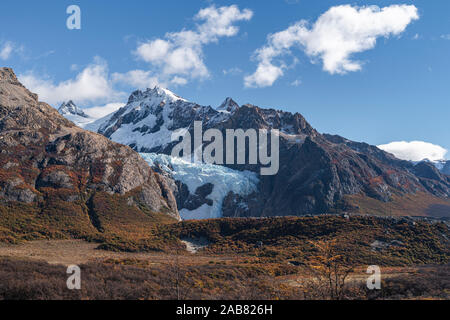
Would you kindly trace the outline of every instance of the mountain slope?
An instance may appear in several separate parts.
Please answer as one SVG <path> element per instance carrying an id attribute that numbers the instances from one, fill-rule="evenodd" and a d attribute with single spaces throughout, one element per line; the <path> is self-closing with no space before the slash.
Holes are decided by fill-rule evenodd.
<path id="1" fill-rule="evenodd" d="M 226 129 L 278 129 L 280 133 L 280 171 L 274 176 L 259 176 L 258 190 L 250 195 L 241 195 L 230 192 L 223 201 L 223 216 L 275 216 L 298 215 L 348 211 L 365 213 L 369 211 L 384 215 L 394 214 L 409 215 L 439 215 L 450 216 L 450 178 L 429 166 L 411 163 L 397 159 L 392 155 L 368 144 L 355 142 L 341 137 L 318 133 L 302 115 L 271 109 L 264 109 L 248 104 L 240 107 L 229 97 L 218 109 L 189 102 L 164 89 L 156 88 L 144 92 L 138 91 L 132 94 L 127 105 L 117 112 L 97 122 L 98 132 L 113 140 L 128 145 L 138 151 L 170 154 L 175 143 L 171 141 L 171 134 L 177 130 L 193 133 L 194 121 L 203 121 L 203 130 L 214 128 L 221 131 L 225 135 Z M 230 168 L 241 171 L 248 170 L 259 174 L 261 165 L 226 165 Z M 411 205 L 411 195 L 417 195 L 428 205 L 419 207 Z M 390 208 L 394 202 L 400 209 L 394 212 Z M 370 206 L 366 204 L 369 199 Z"/>
<path id="2" fill-rule="evenodd" d="M 160 152 L 166 147 L 171 144 L 171 134 L 176 130 L 182 128 L 189 127 L 194 120 L 217 123 L 228 117 L 230 113 L 225 113 L 219 112 L 210 107 L 206 107 L 193 103 L 189 102 L 166 89 L 156 87 L 153 89 L 149 89 L 143 92 L 138 90 L 132 93 L 126 106 L 114 113 L 96 121 L 86 127 L 86 129 L 98 132 L 114 141 L 127 145 L 140 152 Z"/>
<path id="3" fill-rule="evenodd" d="M 83 128 L 87 125 L 97 120 L 93 118 L 88 115 L 71 100 L 63 103 L 58 110 L 59 113 L 67 119 L 71 121 L 77 125 L 79 127 Z"/>
<path id="4" fill-rule="evenodd" d="M 135 222 L 140 222 L 143 226 L 155 219 L 179 219 L 175 199 L 164 178 L 153 171 L 143 159 L 130 148 L 113 142 L 100 135 L 79 128 L 63 117 L 54 109 L 45 103 L 38 101 L 38 97 L 20 84 L 12 70 L 7 68 L 0 68 L 0 236 L 16 237 L 27 229 L 39 233 L 38 237 L 47 232 L 53 236 L 86 236 L 98 233 L 119 233 L 128 229 L 136 229 Z M 45 227 L 36 227 L 40 224 Z"/>
<path id="5" fill-rule="evenodd" d="M 84 118 L 88 118 L 88 114 L 87 116 L 82 109 L 78 108 L 72 100 L 70 100 L 70 101 L 62 103 L 62 104 L 58 110 L 59 113 L 64 116 L 69 115 L 74 115 L 79 116 Z"/>
<path id="6" fill-rule="evenodd" d="M 450 175 L 450 160 L 439 160 L 441 161 L 436 161 L 432 162 L 436 167 L 439 171 L 447 175 Z"/>

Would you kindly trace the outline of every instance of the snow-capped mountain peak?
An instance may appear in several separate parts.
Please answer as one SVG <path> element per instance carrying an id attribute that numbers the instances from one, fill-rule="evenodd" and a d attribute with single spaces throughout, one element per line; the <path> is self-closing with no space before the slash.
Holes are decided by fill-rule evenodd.
<path id="1" fill-rule="evenodd" d="M 165 98 L 172 101 L 173 102 L 181 100 L 182 101 L 187 102 L 187 100 L 175 94 L 171 91 L 165 88 L 157 86 L 156 86 L 152 89 L 148 89 L 147 92 L 149 92 L 155 95 L 157 95 Z"/>
<path id="2" fill-rule="evenodd" d="M 70 100 L 67 102 L 62 103 L 62 104 L 58 110 L 59 113 L 64 116 L 70 115 L 81 116 L 79 117 L 89 118 L 89 116 L 83 112 L 83 110 L 77 106 L 76 105 L 72 100 Z"/>
<path id="3" fill-rule="evenodd" d="M 133 92 L 129 98 L 127 105 L 120 109 L 116 112 L 94 122 L 86 127 L 89 130 L 98 132 L 117 142 L 128 145 L 142 152 L 153 152 L 171 143 L 172 133 L 178 129 L 185 129 L 189 128 L 195 119 L 208 121 L 214 119 L 214 121 L 222 121 L 224 117 L 228 116 L 210 107 L 202 106 L 188 101 L 175 94 L 167 89 L 157 86 L 152 89 L 148 89 L 144 91 L 140 90 Z"/>
<path id="4" fill-rule="evenodd" d="M 67 101 L 69 102 L 64 102 L 60 107 L 58 110 L 59 113 L 67 119 L 73 122 L 78 126 L 82 128 L 83 128 L 87 125 L 95 121 L 95 119 L 88 115 L 71 100 Z"/>
<path id="5" fill-rule="evenodd" d="M 138 101 L 142 101 L 147 100 L 148 103 L 159 104 L 162 102 L 167 103 L 172 103 L 178 101 L 188 102 L 187 100 L 178 96 L 169 90 L 160 86 L 156 86 L 152 89 L 148 88 L 148 89 L 144 91 L 138 90 L 132 93 L 129 99 L 128 104 Z"/>
<path id="6" fill-rule="evenodd" d="M 239 105 L 232 99 L 233 98 L 227 97 L 223 103 L 216 109 L 221 112 L 226 112 L 233 113 L 237 110 L 239 109 Z"/>

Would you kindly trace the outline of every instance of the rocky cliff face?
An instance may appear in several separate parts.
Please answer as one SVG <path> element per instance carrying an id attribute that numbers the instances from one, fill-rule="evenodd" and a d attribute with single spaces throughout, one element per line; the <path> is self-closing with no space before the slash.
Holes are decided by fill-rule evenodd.
<path id="1" fill-rule="evenodd" d="M 145 92 L 139 91 L 133 93 L 127 106 L 97 123 L 99 132 L 112 139 L 128 145 L 141 152 L 154 152 L 170 154 L 175 143 L 170 141 L 171 133 L 178 129 L 182 129 L 193 134 L 194 121 L 203 121 L 203 131 L 212 128 L 220 130 L 224 135 L 227 129 L 278 129 L 280 133 L 280 170 L 276 176 L 259 176 L 258 191 L 244 197 L 231 192 L 224 201 L 222 213 L 226 216 L 273 216 L 298 215 L 350 211 L 365 213 L 368 207 L 379 214 L 388 214 L 387 209 L 394 200 L 400 202 L 398 214 L 420 215 L 425 214 L 433 215 L 432 205 L 437 201 L 441 211 L 443 205 L 450 212 L 450 178 L 429 166 L 402 161 L 374 146 L 349 140 L 342 137 L 318 133 L 302 115 L 271 109 L 264 109 L 249 104 L 240 106 L 228 97 L 218 109 L 189 102 L 164 89 L 156 88 Z M 409 196 L 417 194 L 423 196 L 428 207 L 415 210 Z M 236 170 L 247 170 L 259 173 L 261 165 L 227 165 Z M 355 197 L 361 201 L 355 202 Z"/>
<path id="2" fill-rule="evenodd" d="M 280 130 L 280 170 L 276 176 L 260 176 L 259 192 L 245 199 L 231 195 L 226 199 L 225 214 L 231 216 L 252 216 L 295 215 L 340 212 L 350 211 L 364 213 L 367 208 L 351 201 L 351 197 L 356 196 L 379 205 L 378 214 L 391 214 L 387 209 L 393 200 L 408 202 L 408 195 L 425 194 L 430 202 L 442 200 L 448 204 L 447 209 L 450 216 L 450 179 L 431 165 L 422 164 L 414 165 L 409 162 L 400 160 L 374 146 L 349 140 L 338 136 L 324 135 L 313 129 L 301 115 L 250 106 L 243 106 L 226 122 L 219 125 L 229 128 L 274 128 Z M 397 214 L 428 214 L 433 215 L 433 210 L 429 208 L 420 212 L 411 210 L 398 211 Z M 249 210 L 242 210 L 242 206 L 235 207 L 234 203 L 242 203 L 243 201 L 248 203 Z M 247 167 L 248 170 L 258 170 L 258 168 Z M 231 203 L 231 208 L 226 206 Z"/>
<path id="3" fill-rule="evenodd" d="M 79 219 L 89 218 L 98 230 L 102 219 L 108 220 L 108 213 L 119 210 L 111 203 L 101 203 L 100 199 L 114 199 L 124 205 L 120 210 L 125 218 L 130 211 L 144 219 L 147 212 L 160 212 L 179 220 L 175 199 L 164 178 L 153 171 L 143 159 L 129 147 L 113 142 L 101 135 L 80 129 L 60 115 L 56 110 L 45 103 L 39 101 L 37 95 L 30 92 L 19 82 L 11 69 L 0 68 L 0 206 L 14 208 L 21 203 L 25 204 L 51 216 L 53 210 L 59 215 L 75 216 Z M 60 209 L 69 205 L 71 209 L 67 211 Z"/>

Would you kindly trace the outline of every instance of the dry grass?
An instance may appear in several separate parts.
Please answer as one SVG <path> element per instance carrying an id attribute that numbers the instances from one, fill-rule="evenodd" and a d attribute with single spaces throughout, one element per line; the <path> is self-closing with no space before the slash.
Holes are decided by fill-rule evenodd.
<path id="1" fill-rule="evenodd" d="M 369 214 L 383 216 L 418 216 L 441 217 L 450 217 L 450 200 L 441 199 L 425 193 L 415 193 L 417 194 L 403 195 L 401 196 L 393 195 L 391 202 L 386 203 L 375 199 L 360 195 L 349 195 L 345 197 L 345 201 L 353 207 L 357 206 L 359 208 L 358 212 L 364 214 Z"/>
<path id="2" fill-rule="evenodd" d="M 182 299 L 245 300 L 262 299 L 272 300 L 285 299 L 331 299 L 318 281 L 302 266 L 290 269 L 284 273 L 272 274 L 272 267 L 256 261 L 244 263 L 242 260 L 214 261 L 189 257 L 164 254 L 158 256 L 158 264 L 147 260 L 131 259 L 127 253 L 120 253 L 122 258 L 93 261 L 81 264 L 82 289 L 73 291 L 66 289 L 67 276 L 65 266 L 48 264 L 45 262 L 20 258 L 0 258 L 0 300 L 27 299 L 34 300 L 47 299 L 59 299 L 91 300 L 116 299 L 120 300 L 165 299 L 173 300 Z M 362 300 L 367 299 L 450 299 L 450 267 L 432 265 L 411 267 L 382 267 L 382 291 L 368 291 L 365 285 L 367 277 L 364 267 L 356 268 L 350 276 L 340 299 Z M 65 248 L 67 244 L 57 243 Z"/>
<path id="3" fill-rule="evenodd" d="M 95 263 L 106 261 L 119 261 L 123 260 L 136 261 L 140 261 L 147 264 L 163 264 L 172 259 L 174 254 L 168 253 L 149 253 L 117 252 L 97 249 L 98 244 L 89 242 L 82 240 L 42 240 L 28 242 L 16 245 L 12 244 L 0 244 L 0 258 L 13 258 L 26 259 L 32 261 L 42 261 L 54 265 L 65 265 Z M 207 264 L 211 261 L 215 263 L 225 263 L 228 261 L 235 261 L 234 257 L 203 255 L 195 255 L 195 260 L 192 255 L 187 252 L 178 251 L 178 256 L 183 265 L 202 264 Z"/>

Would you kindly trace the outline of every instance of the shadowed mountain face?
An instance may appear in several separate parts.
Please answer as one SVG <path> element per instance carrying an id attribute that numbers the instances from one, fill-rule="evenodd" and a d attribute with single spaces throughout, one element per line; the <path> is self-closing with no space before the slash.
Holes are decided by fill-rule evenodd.
<path id="1" fill-rule="evenodd" d="M 189 102 L 164 89 L 156 88 L 145 92 L 137 91 L 131 96 L 128 105 L 117 112 L 98 121 L 93 129 L 114 140 L 130 146 L 139 152 L 154 152 L 170 154 L 175 143 L 170 141 L 170 134 L 179 128 L 193 133 L 194 121 L 202 121 L 204 130 L 212 128 L 218 129 L 224 133 L 226 129 L 278 129 L 280 133 L 280 170 L 276 176 L 261 176 L 257 192 L 245 197 L 231 193 L 224 199 L 223 216 L 279 216 L 313 214 L 348 211 L 386 215 L 433 215 L 435 211 L 437 215 L 442 216 L 442 209 L 449 205 L 450 189 L 450 177 L 438 171 L 433 166 L 422 163 L 415 165 L 407 161 L 399 160 L 392 155 L 368 144 L 351 141 L 339 136 L 320 134 L 301 115 L 270 109 L 264 109 L 251 105 L 238 106 L 230 97 L 217 109 Z M 259 173 L 260 165 L 230 165 L 232 169 L 253 171 Z"/>
<path id="2" fill-rule="evenodd" d="M 226 122 L 218 127 L 280 129 L 280 170 L 276 176 L 260 176 L 260 192 L 245 200 L 232 194 L 226 201 L 232 206 L 225 214 L 230 216 L 253 215 L 271 216 L 276 215 L 295 215 L 350 211 L 363 213 L 417 215 L 433 215 L 436 207 L 427 207 L 416 210 L 389 210 L 391 203 L 404 201 L 409 202 L 405 196 L 419 194 L 424 195 L 432 203 L 446 204 L 450 195 L 450 178 L 442 174 L 433 166 L 422 163 L 415 166 L 408 162 L 397 159 L 392 155 L 368 144 L 354 142 L 338 136 L 322 135 L 312 128 L 301 115 L 282 112 L 274 110 L 261 109 L 253 106 L 243 106 Z M 364 201 L 354 201 L 361 199 L 369 199 L 379 207 L 374 209 L 366 207 Z M 248 202 L 249 211 L 242 210 L 242 205 L 235 209 L 232 203 Z M 436 214 L 442 215 L 442 205 L 440 208 Z M 255 168 L 247 167 L 250 171 Z"/>
<path id="3" fill-rule="evenodd" d="M 448 161 L 446 161 L 441 171 L 445 174 L 450 176 L 450 160 Z"/>
<path id="4" fill-rule="evenodd" d="M 62 116 L 53 108 L 42 102 L 38 101 L 38 97 L 20 84 L 11 69 L 0 68 L 0 213 L 9 214 L 9 218 L 13 217 L 16 210 L 37 212 L 40 218 L 46 217 L 58 221 L 66 220 L 71 222 L 67 231 L 78 234 L 88 234 L 92 228 L 104 232 L 114 213 L 123 214 L 123 220 L 145 220 L 149 212 L 162 212 L 176 219 L 179 218 L 175 200 L 164 179 L 153 171 L 139 155 L 128 147 L 113 142 L 101 135 L 80 129 Z"/>

